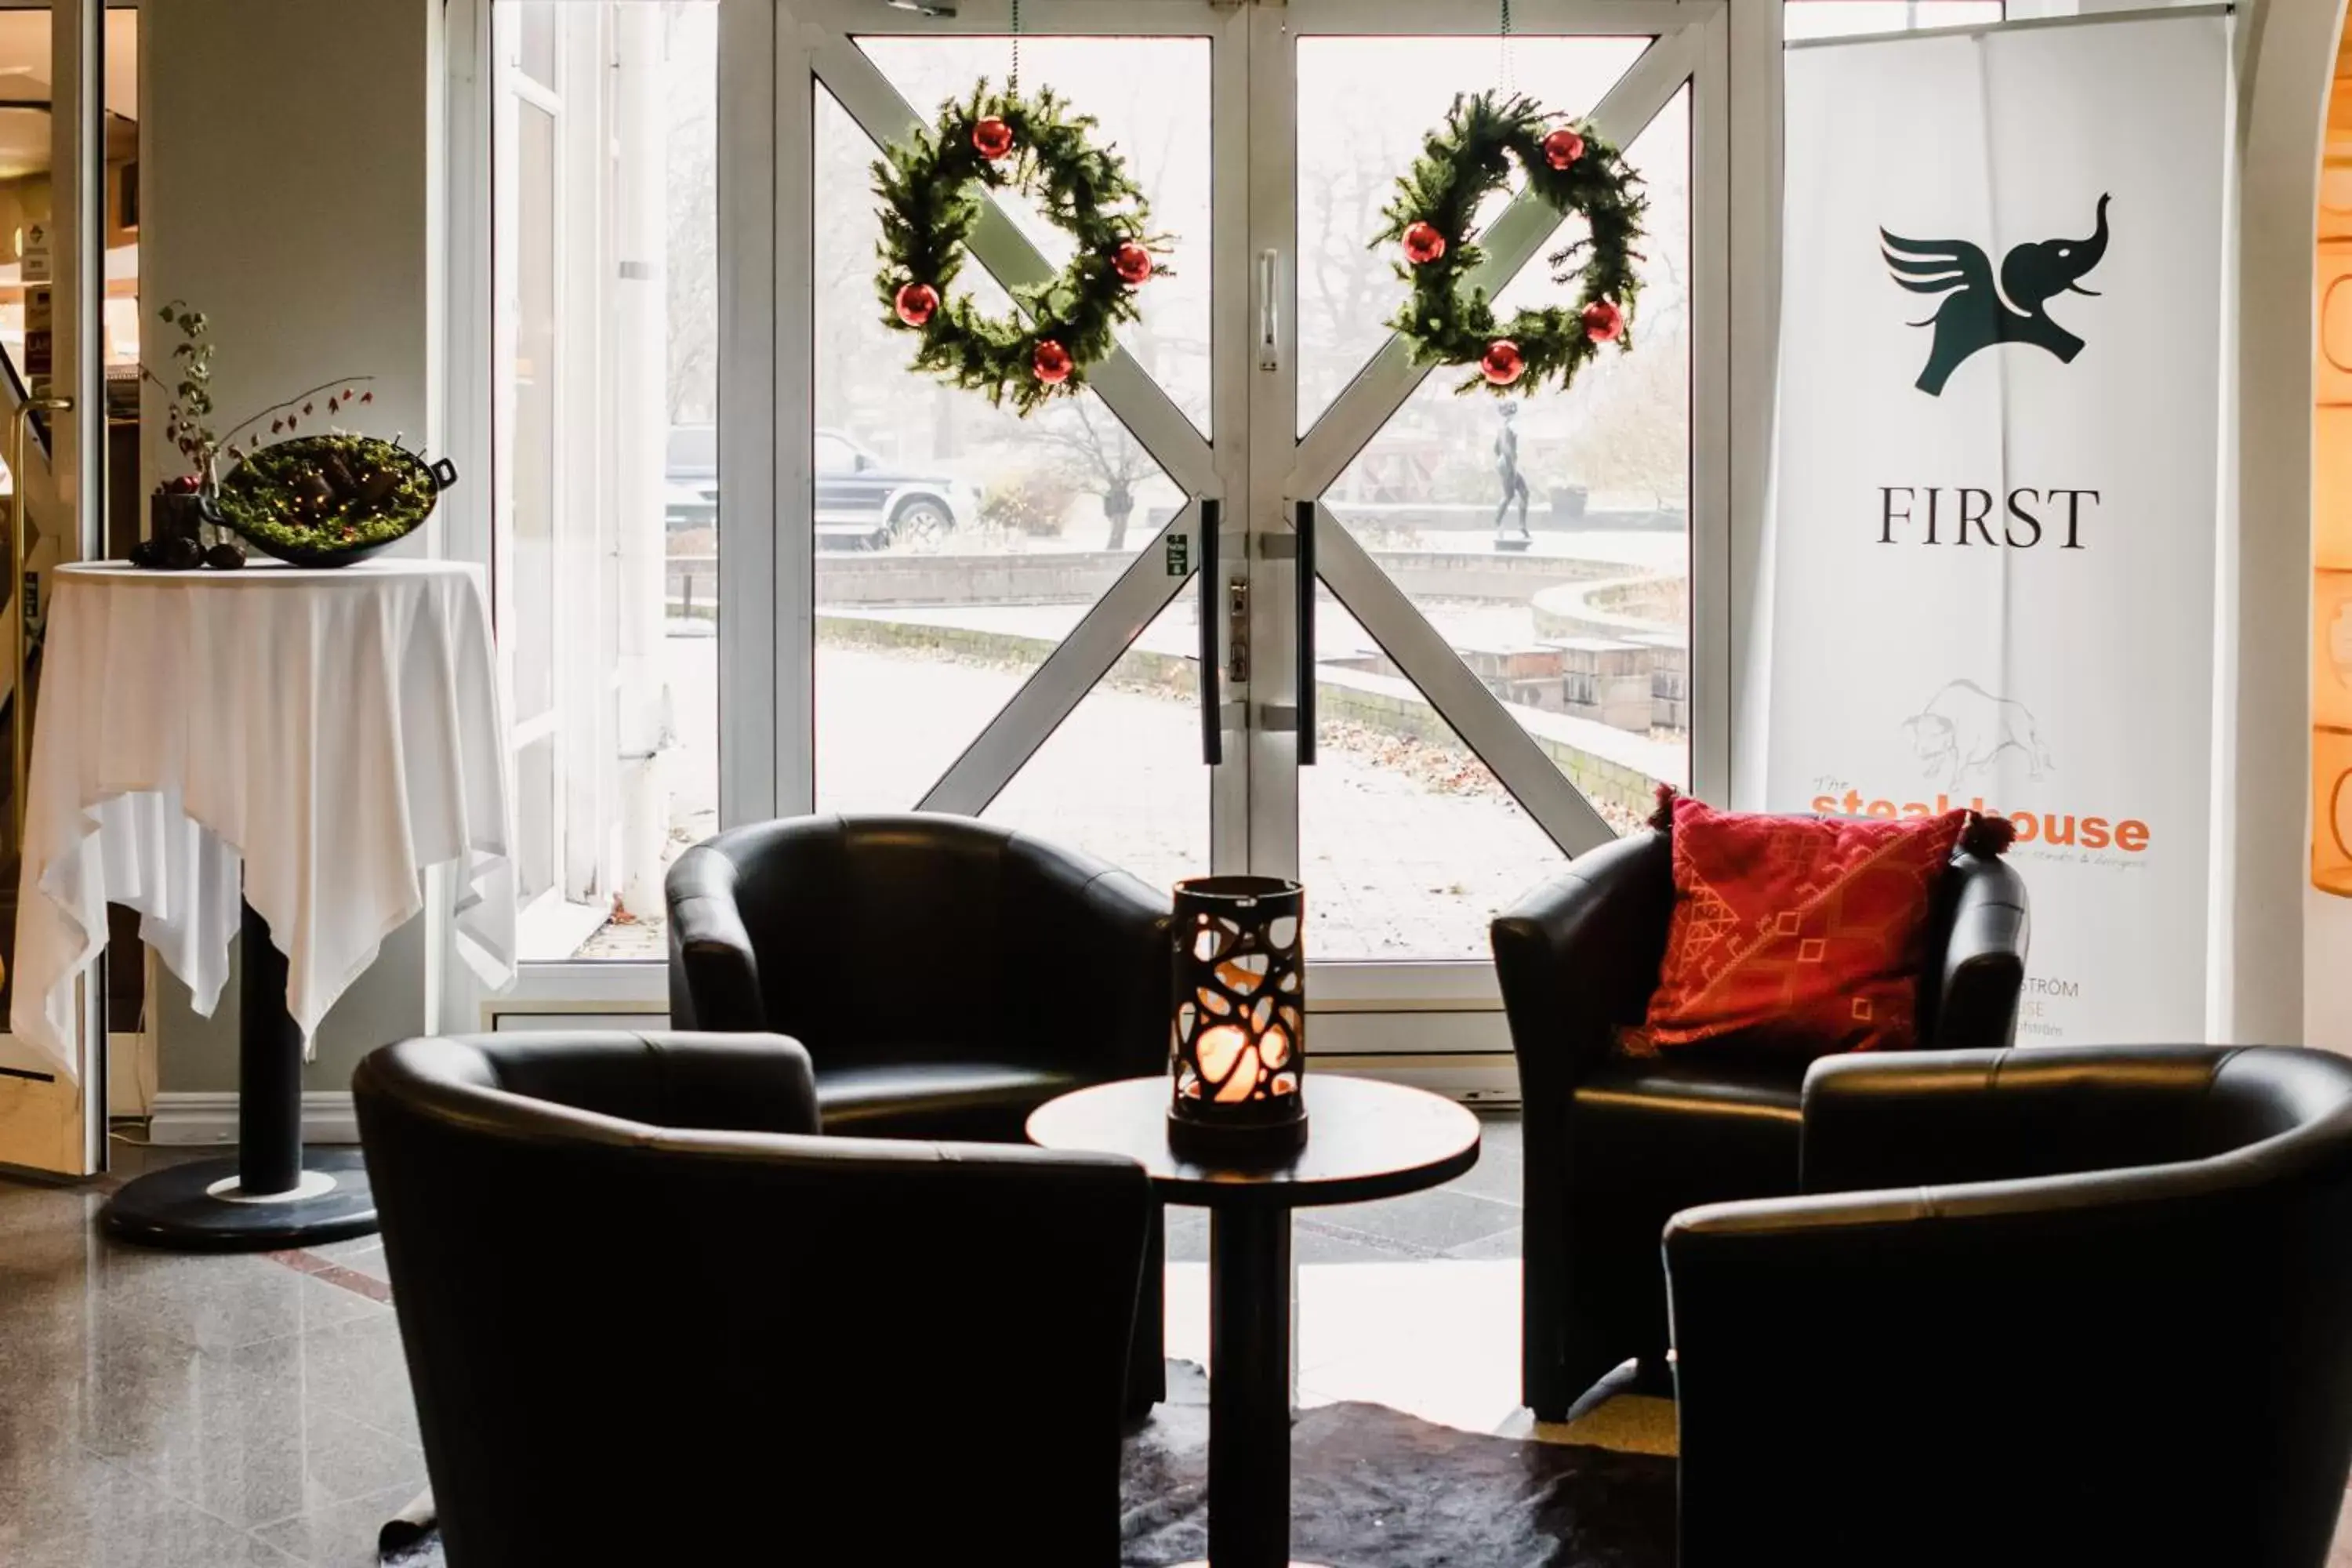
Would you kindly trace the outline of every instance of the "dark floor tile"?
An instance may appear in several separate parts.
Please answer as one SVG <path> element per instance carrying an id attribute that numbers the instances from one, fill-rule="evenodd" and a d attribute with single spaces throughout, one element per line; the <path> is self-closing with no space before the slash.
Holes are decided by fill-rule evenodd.
<path id="1" fill-rule="evenodd" d="M 1379 1238 L 1325 1223 L 1322 1215 L 1335 1211 L 1309 1211 L 1294 1215 L 1293 1233 L 1294 1261 L 1300 1264 L 1408 1261 L 1422 1255 Z M 1207 1215 L 1201 1211 L 1171 1210 L 1166 1231 L 1167 1258 L 1171 1264 L 1202 1264 L 1208 1262 L 1210 1227 Z"/>
<path id="2" fill-rule="evenodd" d="M 1165 1241 L 1167 1260 L 1172 1263 L 1202 1263 L 1207 1260 L 1209 1224 L 1206 1210 L 1171 1207 L 1165 1210 Z"/>
<path id="3" fill-rule="evenodd" d="M 1450 1248 L 1446 1255 L 1449 1258 L 1475 1260 L 1518 1259 L 1522 1257 L 1524 1243 L 1524 1226 L 1515 1224 L 1509 1228 Z"/>
<path id="4" fill-rule="evenodd" d="M 1520 1224 L 1521 1213 L 1517 1206 L 1449 1187 L 1384 1201 L 1314 1211 L 1316 1220 L 1331 1230 L 1391 1250 L 1395 1257 L 1435 1258 L 1448 1255 L 1454 1248 L 1510 1229 Z"/>
<path id="5" fill-rule="evenodd" d="M 1411 1261 L 1415 1255 L 1377 1238 L 1343 1231 L 1314 1218 L 1301 1217 L 1294 1224 L 1293 1258 L 1297 1265 L 1309 1265 Z"/>
<path id="6" fill-rule="evenodd" d="M 1450 1190 L 1466 1192 L 1515 1205 L 1522 1203 L 1523 1163 L 1523 1121 L 1517 1112 L 1481 1115 L 1481 1155 L 1475 1167 L 1448 1185 Z"/>
<path id="7" fill-rule="evenodd" d="M 362 1274 L 388 1281 L 389 1274 L 381 1235 L 370 1235 L 337 1242 L 323 1244 L 304 1249 L 309 1254 Z"/>

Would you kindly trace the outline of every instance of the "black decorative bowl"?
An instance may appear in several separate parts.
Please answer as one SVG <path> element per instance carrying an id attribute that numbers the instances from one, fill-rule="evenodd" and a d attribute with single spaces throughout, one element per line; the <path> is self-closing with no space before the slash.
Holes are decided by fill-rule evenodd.
<path id="1" fill-rule="evenodd" d="M 265 447 L 247 457 L 203 499 L 205 519 L 233 531 L 260 552 L 299 567 L 337 568 L 368 559 L 414 532 L 429 517 L 440 492 L 457 482 L 456 467 L 446 458 L 429 464 L 418 453 L 378 437 L 344 434 L 302 437 Z"/>
<path id="2" fill-rule="evenodd" d="M 248 543 L 266 554 L 293 566 L 327 569 L 344 567 L 368 560 L 398 542 L 403 535 L 375 542 L 343 548 L 315 547 L 270 540 L 267 537 L 236 530 Z"/>

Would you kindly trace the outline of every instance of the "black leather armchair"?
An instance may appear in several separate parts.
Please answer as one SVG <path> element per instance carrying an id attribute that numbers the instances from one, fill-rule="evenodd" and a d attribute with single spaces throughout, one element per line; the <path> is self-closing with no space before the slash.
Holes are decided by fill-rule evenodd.
<path id="1" fill-rule="evenodd" d="M 796 817 L 730 830 L 683 853 L 667 877 L 672 1025 L 685 1030 L 782 1033 L 807 1047 L 827 1132 L 1020 1142 L 1031 1110 L 1075 1087 L 1167 1071 L 1171 1019 L 1168 897 L 1109 865 L 993 825 L 937 813 Z M 1161 1248 L 1156 1211 L 1145 1287 L 1150 1309 L 1138 1321 L 1131 1406 L 1139 1411 L 1164 1395 Z"/>
<path id="2" fill-rule="evenodd" d="M 2352 1468 L 2352 1061 L 2314 1051 L 2197 1047 L 1964 1052 L 1823 1060 L 1804 1086 L 1801 1196 L 1704 1207 L 1677 1216 L 1665 1235 L 1679 1397 L 1683 1568 L 1788 1562 L 1822 1568 L 2133 1565 L 2323 1568 Z"/>
<path id="3" fill-rule="evenodd" d="M 439 1518 L 452 1568 L 525 1568 L 593 1563 L 915 1562 L 996 1538 L 1024 1562 L 1109 1564 L 1118 1561 L 1121 1397 L 1152 1200 L 1146 1173 L 1130 1161 L 1011 1147 L 818 1136 L 818 1098 L 805 1053 L 790 1040 L 684 1035 L 519 1035 L 409 1040 L 366 1058 L 352 1082 Z M 949 1388 L 960 1394 L 955 1431 L 927 1423 Z"/>
<path id="4" fill-rule="evenodd" d="M 775 1031 L 803 1042 L 814 1064 L 828 1131 L 1019 1141 L 1029 1111 L 1073 1087 L 1166 1070 L 1170 1024 L 1169 899 L 1102 862 L 989 824 L 939 814 L 799 817 L 735 829 L 684 852 L 667 876 L 673 1025 L 714 1032 Z"/>
<path id="5" fill-rule="evenodd" d="M 1644 1386 L 1664 1391 L 1667 1330 L 1664 1285 L 1655 1264 L 1660 1236 L 1672 1215 L 1700 1204 L 1796 1193 L 1802 1057 L 1761 1049 L 1683 1047 L 1651 1058 L 1629 1058 L 1617 1047 L 1617 1030 L 1642 1023 L 1659 977 L 1674 898 L 1669 839 L 1646 829 L 1582 857 L 1494 921 L 1492 938 L 1525 1102 L 1525 1246 L 1523 1273 L 1523 1397 L 1540 1418 L 1559 1420 L 1592 1384 L 1628 1358 L 1639 1358 Z M 1922 1045 L 1950 1048 L 2008 1045 L 2013 1035 L 2028 934 L 2024 884 L 2006 861 L 1958 855 L 1944 883 L 1929 933 L 1919 1008 Z"/>

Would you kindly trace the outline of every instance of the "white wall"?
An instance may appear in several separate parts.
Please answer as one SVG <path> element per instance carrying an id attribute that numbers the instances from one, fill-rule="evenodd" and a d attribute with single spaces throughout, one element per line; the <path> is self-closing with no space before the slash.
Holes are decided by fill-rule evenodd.
<path id="1" fill-rule="evenodd" d="M 330 377 L 373 374 L 369 431 L 423 442 L 438 436 L 438 115 L 443 101 L 439 0 L 169 0 L 142 8 L 142 300 L 148 363 L 161 367 L 176 335 L 153 321 L 153 307 L 180 297 L 212 317 L 217 427 Z M 423 922 L 394 934 L 379 963 L 324 1020 L 309 1088 L 341 1089 L 359 1055 L 425 1022 Z M 227 1089 L 236 1087 L 236 984 L 209 1022 L 190 1013 L 184 990 L 166 976 L 157 1001 L 160 1085 L 164 1091 Z M 163 402 L 151 387 L 143 404 L 145 489 L 184 467 L 161 437 Z"/>

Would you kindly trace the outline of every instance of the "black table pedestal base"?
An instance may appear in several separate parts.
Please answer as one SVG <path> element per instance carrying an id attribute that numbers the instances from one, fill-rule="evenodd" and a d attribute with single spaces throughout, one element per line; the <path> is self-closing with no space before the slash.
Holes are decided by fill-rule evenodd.
<path id="1" fill-rule="evenodd" d="M 154 1247 L 194 1251 L 278 1250 L 370 1234 L 377 1228 L 376 1210 L 361 1153 L 355 1149 L 315 1153 L 303 1162 L 299 1184 L 290 1193 L 251 1199 L 239 1194 L 239 1161 L 227 1157 L 176 1165 L 135 1179 L 113 1196 L 104 1211 L 104 1226 L 116 1237 Z"/>
<path id="2" fill-rule="evenodd" d="M 1317 1568 L 1289 1559 L 1291 1401 L 1292 1216 L 1286 1206 L 1233 1207 L 1211 1213 L 1209 1559 L 1201 1568 Z"/>
<path id="3" fill-rule="evenodd" d="M 375 1208 L 362 1156 L 355 1149 L 305 1159 L 301 1140 L 302 1037 L 286 1009 L 288 966 L 260 916 L 247 903 L 241 922 L 239 1151 L 236 1157 L 171 1167 L 132 1180 L 110 1199 L 102 1215 L 107 1230 L 118 1237 L 160 1247 L 208 1251 L 279 1249 L 347 1238 L 377 1229 Z"/>
<path id="4" fill-rule="evenodd" d="M 1140 1163 L 1164 1203 L 1205 1206 L 1210 1212 L 1210 1330 L 1207 1560 L 1182 1568 L 1316 1568 L 1289 1558 L 1292 1321 L 1291 1211 L 1297 1207 L 1377 1200 L 1433 1187 L 1473 1167 L 1479 1150 L 1478 1121 L 1466 1109 L 1424 1091 L 1361 1079 L 1316 1073 L 1303 1083 L 1304 1106 L 1318 1130 L 1287 1161 L 1270 1164 L 1203 1163 L 1173 1146 L 1168 1115 L 1168 1079 L 1162 1074 L 1073 1090 L 1038 1109 L 1026 1122 L 1030 1140 L 1043 1148 L 1116 1153 Z"/>

